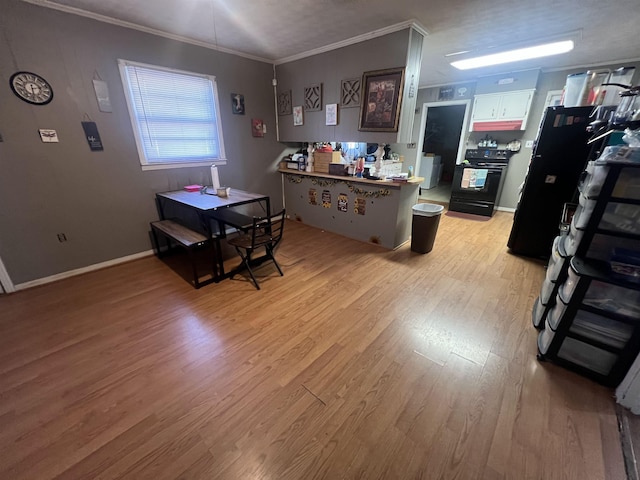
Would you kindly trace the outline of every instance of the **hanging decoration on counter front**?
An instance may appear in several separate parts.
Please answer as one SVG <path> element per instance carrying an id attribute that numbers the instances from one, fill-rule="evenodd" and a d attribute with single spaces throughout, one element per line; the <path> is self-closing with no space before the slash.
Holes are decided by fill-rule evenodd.
<path id="1" fill-rule="evenodd" d="M 331 192 L 328 190 L 323 190 L 322 195 L 322 206 L 325 208 L 331 208 Z"/>
<path id="2" fill-rule="evenodd" d="M 309 204 L 312 205 L 318 205 L 318 203 L 317 190 L 314 188 L 310 188 L 309 191 Z"/>
<path id="3" fill-rule="evenodd" d="M 341 192 L 338 196 L 337 210 L 343 212 L 347 212 L 348 210 L 348 198 L 347 194 Z"/>
<path id="4" fill-rule="evenodd" d="M 356 214 L 364 216 L 366 212 L 366 199 L 361 197 L 357 197 L 355 201 L 355 208 L 354 210 Z"/>
<path id="5" fill-rule="evenodd" d="M 327 180 L 316 178 L 318 177 L 312 177 L 311 180 L 313 185 L 317 185 L 322 187 L 326 187 L 335 185 L 338 183 L 342 182 L 341 180 L 327 179 Z"/>
<path id="6" fill-rule="evenodd" d="M 231 93 L 232 113 L 235 114 L 244 115 L 245 113 L 244 94 Z"/>
<path id="7" fill-rule="evenodd" d="M 377 198 L 391 196 L 391 190 L 387 188 L 382 188 L 375 191 L 368 191 L 358 187 L 353 186 L 351 183 L 345 182 L 352 193 L 368 198 L 372 197 Z"/>

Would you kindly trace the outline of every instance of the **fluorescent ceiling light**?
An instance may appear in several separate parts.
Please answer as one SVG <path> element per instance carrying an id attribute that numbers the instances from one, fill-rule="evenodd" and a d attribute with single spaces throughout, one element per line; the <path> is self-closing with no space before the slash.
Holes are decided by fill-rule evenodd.
<path id="1" fill-rule="evenodd" d="M 464 70 L 486 66 L 501 64 L 559 54 L 570 52 L 574 47 L 574 42 L 570 40 L 561 41 L 523 48 L 477 57 L 451 62 L 452 66 L 459 69 Z"/>

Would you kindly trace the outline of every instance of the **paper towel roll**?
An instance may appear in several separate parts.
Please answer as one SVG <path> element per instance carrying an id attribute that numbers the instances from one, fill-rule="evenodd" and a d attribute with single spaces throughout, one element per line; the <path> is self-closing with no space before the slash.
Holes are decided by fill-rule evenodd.
<path id="1" fill-rule="evenodd" d="M 220 183 L 217 166 L 212 164 L 211 169 L 212 188 L 215 192 L 220 186 Z"/>

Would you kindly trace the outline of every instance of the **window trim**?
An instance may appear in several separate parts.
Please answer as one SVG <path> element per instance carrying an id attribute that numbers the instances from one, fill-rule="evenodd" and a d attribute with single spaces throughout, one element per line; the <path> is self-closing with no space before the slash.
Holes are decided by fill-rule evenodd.
<path id="1" fill-rule="evenodd" d="M 118 59 L 118 65 L 125 97 L 129 117 L 135 139 L 136 146 L 140 163 L 143 170 L 155 170 L 177 168 L 210 166 L 213 165 L 226 165 L 227 159 L 225 151 L 218 90 L 215 76 L 155 65 L 148 64 L 122 59 Z M 216 111 L 216 122 L 220 155 L 218 159 L 192 162 L 187 161 L 159 162 L 148 162 L 144 151 L 142 139 L 140 137 L 139 129 L 130 92 L 130 87 L 127 75 L 125 69 L 128 66 L 134 66 L 152 69 L 167 72 L 204 78 L 208 79 L 211 83 L 211 87 L 213 91 L 213 99 Z"/>

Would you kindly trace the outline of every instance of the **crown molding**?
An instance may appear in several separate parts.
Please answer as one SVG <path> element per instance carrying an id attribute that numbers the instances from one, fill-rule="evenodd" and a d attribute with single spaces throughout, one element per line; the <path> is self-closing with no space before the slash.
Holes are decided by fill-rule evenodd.
<path id="1" fill-rule="evenodd" d="M 77 8 L 59 4 L 48 0 L 22 0 L 23 2 L 72 14 L 92 19 L 98 21 L 162 37 L 181 42 L 214 50 L 269 64 L 273 64 L 273 59 L 270 59 L 227 48 L 210 43 L 156 29 L 125 21 Z"/>
<path id="2" fill-rule="evenodd" d="M 321 47 L 287 57 L 281 58 L 274 61 L 276 65 L 287 63 L 334 50 L 393 33 L 409 28 L 413 28 L 424 36 L 428 35 L 427 29 L 414 19 L 405 21 L 369 32 L 337 42 Z"/>

